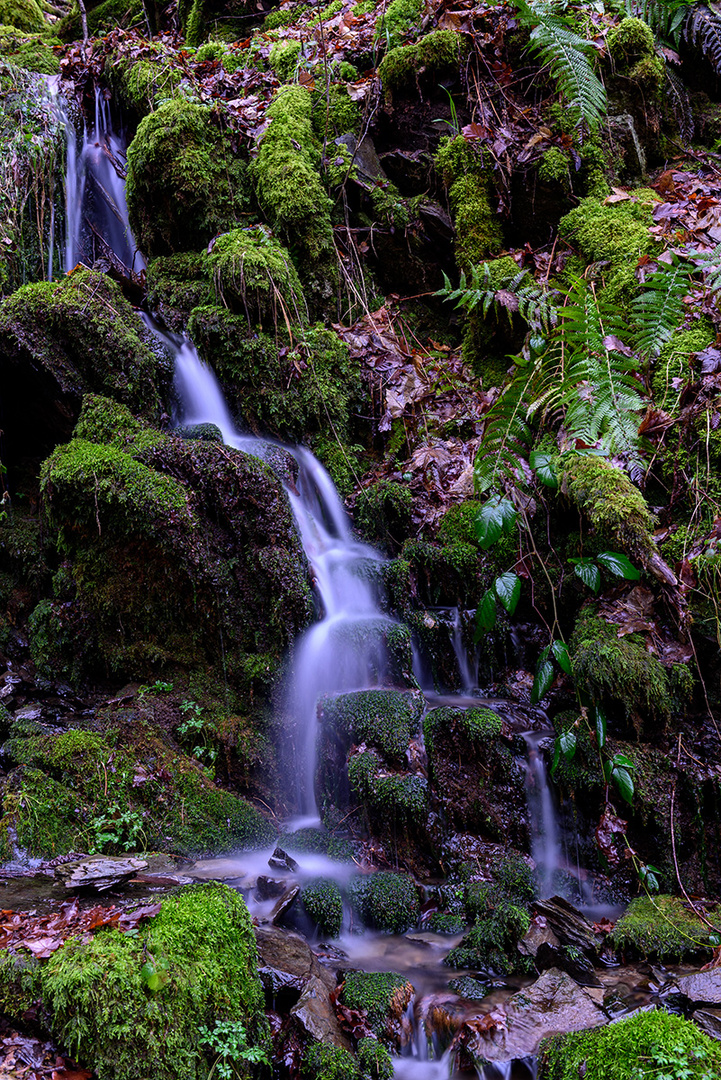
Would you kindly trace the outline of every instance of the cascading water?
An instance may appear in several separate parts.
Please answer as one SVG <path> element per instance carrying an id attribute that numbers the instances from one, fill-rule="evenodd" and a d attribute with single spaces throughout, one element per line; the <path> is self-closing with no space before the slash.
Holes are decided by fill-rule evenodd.
<path id="1" fill-rule="evenodd" d="M 539 748 L 539 742 L 549 734 L 529 732 L 523 735 L 527 746 L 526 788 L 532 834 L 532 853 L 537 869 L 540 898 L 548 898 L 558 891 L 558 873 L 561 863 L 559 833 L 556 814 L 542 753 Z"/>

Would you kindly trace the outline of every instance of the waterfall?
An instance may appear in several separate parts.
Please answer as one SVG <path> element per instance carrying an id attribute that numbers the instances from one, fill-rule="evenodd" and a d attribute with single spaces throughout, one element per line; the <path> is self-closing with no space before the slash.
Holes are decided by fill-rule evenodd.
<path id="1" fill-rule="evenodd" d="M 558 874 L 561 864 L 561 852 L 558 826 L 555 809 L 542 754 L 539 749 L 539 742 L 549 736 L 547 732 L 528 732 L 524 736 L 527 747 L 526 776 L 526 790 L 531 828 L 532 854 L 537 867 L 540 898 L 545 899 L 558 892 Z"/>

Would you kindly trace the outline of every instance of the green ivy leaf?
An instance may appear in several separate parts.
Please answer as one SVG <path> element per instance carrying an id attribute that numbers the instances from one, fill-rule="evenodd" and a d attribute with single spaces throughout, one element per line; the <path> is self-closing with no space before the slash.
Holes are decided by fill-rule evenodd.
<path id="1" fill-rule="evenodd" d="M 539 663 L 537 667 L 533 685 L 531 692 L 531 704 L 537 704 L 545 695 L 549 689 L 553 681 L 554 674 L 553 665 L 548 659 Z"/>
<path id="2" fill-rule="evenodd" d="M 581 580 L 596 593 L 598 593 L 601 585 L 601 578 L 600 571 L 591 558 L 584 558 L 582 559 L 568 559 L 574 566 L 574 571 Z"/>
<path id="3" fill-rule="evenodd" d="M 520 598 L 521 590 L 521 578 L 511 570 L 496 578 L 495 585 L 495 591 L 498 599 L 509 615 L 513 615 L 515 611 Z"/>
<path id="4" fill-rule="evenodd" d="M 496 599 L 494 590 L 490 589 L 485 592 L 477 609 L 476 614 L 476 631 L 473 638 L 477 642 L 481 638 L 483 634 L 491 630 L 495 626 L 496 620 Z"/>
<path id="5" fill-rule="evenodd" d="M 567 648 L 563 642 L 559 640 L 554 640 L 550 646 L 550 650 L 563 672 L 569 675 L 572 675 L 572 667 L 570 657 Z"/>
<path id="6" fill-rule="evenodd" d="M 630 561 L 625 555 L 614 552 L 603 552 L 598 554 L 596 558 L 598 563 L 603 567 L 615 575 L 623 578 L 626 580 L 639 580 L 641 576 L 640 572 Z"/>
<path id="7" fill-rule="evenodd" d="M 475 529 L 479 544 L 482 549 L 486 550 L 493 546 L 504 532 L 510 532 L 515 526 L 517 519 L 517 511 L 510 500 L 497 496 L 493 496 L 486 502 L 478 513 L 475 520 Z"/>
<path id="8" fill-rule="evenodd" d="M 553 456 L 539 451 L 533 451 L 530 456 L 529 461 L 531 468 L 535 470 L 537 478 L 543 485 L 556 490 L 558 486 L 558 479 L 553 462 Z"/>
<path id="9" fill-rule="evenodd" d="M 633 798 L 634 790 L 634 784 L 630 773 L 624 768 L 614 767 L 612 771 L 612 778 L 621 796 L 626 802 L 631 803 Z"/>
<path id="10" fill-rule="evenodd" d="M 572 729 L 562 732 L 559 738 L 560 747 L 563 754 L 567 761 L 571 760 L 575 753 L 577 745 L 577 739 L 576 732 Z"/>

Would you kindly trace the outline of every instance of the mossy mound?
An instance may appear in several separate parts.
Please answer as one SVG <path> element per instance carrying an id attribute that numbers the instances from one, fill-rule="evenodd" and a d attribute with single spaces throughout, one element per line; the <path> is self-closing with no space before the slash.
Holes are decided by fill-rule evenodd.
<path id="1" fill-rule="evenodd" d="M 20 68 L 44 75 L 53 75 L 58 73 L 60 69 L 59 57 L 53 49 L 54 45 L 60 46 L 60 41 L 46 33 L 27 33 L 14 27 L 0 24 L 0 56 Z"/>
<path id="2" fill-rule="evenodd" d="M 458 71 L 466 48 L 463 37 L 451 30 L 437 30 L 420 38 L 417 42 L 391 49 L 384 58 L 379 67 L 378 72 L 385 88 L 391 91 L 399 91 L 405 88 L 414 90 L 419 77 L 437 83 L 439 78 Z"/>
<path id="3" fill-rule="evenodd" d="M 708 954 L 711 948 L 709 941 L 710 930 L 681 898 L 667 895 L 641 897 L 633 900 L 610 934 L 610 942 L 624 957 L 649 959 L 676 962 L 697 957 L 702 953 Z M 721 930 L 721 908 L 717 906 L 709 915 L 711 921 Z"/>
<path id="4" fill-rule="evenodd" d="M 330 215 L 331 204 L 319 177 L 320 149 L 313 131 L 311 119 L 312 99 L 309 91 L 299 86 L 282 87 L 265 113 L 271 122 L 260 142 L 257 157 L 251 166 L 259 202 L 274 228 L 297 253 L 299 273 L 309 299 L 321 308 L 332 298 L 337 284 L 337 270 Z"/>
<path id="5" fill-rule="evenodd" d="M 157 1080 L 208 1080 L 217 1054 L 207 1048 L 205 1032 L 227 1023 L 238 1031 L 244 1029 L 248 1044 L 266 1052 L 269 1045 L 268 1026 L 263 1010 L 263 993 L 258 976 L 255 939 L 248 911 L 238 894 L 218 883 L 188 888 L 164 900 L 158 916 L 141 924 L 135 936 L 112 929 L 99 930 L 87 943 L 71 939 L 33 972 L 34 988 L 50 1018 L 51 1033 L 82 1065 L 91 1067 L 104 1080 L 146 1080 L 149 1060 Z M 14 982 L 22 978 L 9 955 L 0 968 L 4 1011 L 17 1018 L 25 992 L 15 999 Z"/>
<path id="6" fill-rule="evenodd" d="M 342 452 L 347 455 L 346 443 L 351 437 L 352 414 L 365 403 L 358 361 L 351 358 L 347 347 L 334 332 L 319 325 L 309 327 L 293 326 L 289 335 L 280 303 L 276 311 L 278 323 L 263 332 L 249 328 L 248 317 L 214 305 L 195 308 L 190 316 L 189 332 L 203 357 L 213 367 L 223 387 L 231 410 L 253 431 L 272 435 L 288 441 L 303 441 L 314 445 L 330 428 L 336 448 L 340 439 Z"/>
<path id="7" fill-rule="evenodd" d="M 464 889 L 464 904 L 466 917 L 475 924 L 459 945 L 450 951 L 444 962 L 453 968 L 468 967 L 498 974 L 527 973 L 533 970 L 533 965 L 528 956 L 518 953 L 517 944 L 527 931 L 530 924 L 529 904 L 535 893 L 532 871 L 526 861 L 518 855 L 510 855 L 496 864 L 493 882 L 469 882 Z"/>
<path id="8" fill-rule="evenodd" d="M 147 18 L 142 0 L 101 0 L 101 3 L 86 3 L 88 30 L 90 37 L 100 36 L 118 28 L 126 29 L 139 28 L 147 29 Z M 82 38 L 83 31 L 80 11 L 76 0 L 72 5 L 69 13 L 63 17 L 57 25 L 57 34 L 63 42 L 71 42 Z"/>
<path id="9" fill-rule="evenodd" d="M 6 417 L 5 433 L 11 457 L 39 457 L 69 437 L 80 410 L 83 395 L 92 392 L 110 397 L 130 407 L 133 411 L 156 419 L 164 409 L 172 378 L 172 363 L 113 281 L 96 271 L 76 271 L 59 283 L 42 282 L 20 288 L 0 304 L 0 358 L 3 362 Z"/>
<path id="10" fill-rule="evenodd" d="M 209 266 L 217 293 L 225 307 L 237 313 L 244 313 L 249 324 L 265 321 L 277 326 L 287 320 L 295 324 L 303 323 L 306 315 L 303 293 L 296 271 L 285 248 L 262 225 L 245 229 L 236 229 L 215 239 L 208 257 Z"/>
<path id="11" fill-rule="evenodd" d="M 636 61 L 642 57 L 653 56 L 655 49 L 655 45 L 653 33 L 649 25 L 641 19 L 633 17 L 626 17 L 610 29 L 607 39 L 607 46 L 609 54 L 616 60 L 626 64 L 630 61 Z"/>
<path id="12" fill-rule="evenodd" d="M 356 1060 L 349 1051 L 343 1048 L 316 1042 L 311 1045 L 303 1060 L 301 1075 L 306 1080 L 362 1080 Z"/>
<path id="13" fill-rule="evenodd" d="M 709 324 L 702 321 L 690 328 L 676 331 L 661 349 L 654 368 L 652 386 L 654 406 L 674 414 L 677 413 L 681 395 L 681 386 L 693 378 L 693 356 L 713 343 L 715 339 L 715 333 Z"/>
<path id="14" fill-rule="evenodd" d="M 13 28 L 30 33 L 40 33 L 48 30 L 48 24 L 45 19 L 40 5 L 34 0 L 0 0 L 0 25 Z"/>
<path id="15" fill-rule="evenodd" d="M 250 204 L 246 163 L 232 150 L 230 137 L 222 131 L 218 117 L 211 108 L 178 98 L 167 102 L 142 120 L 128 149 L 127 200 L 131 226 L 140 249 L 149 257 L 202 248 L 216 234 L 234 226 Z"/>
<path id="16" fill-rule="evenodd" d="M 71 851 L 96 850 L 118 855 L 128 850 L 170 850 L 189 857 L 262 846 L 273 841 L 276 832 L 252 805 L 235 795 L 217 787 L 195 759 L 180 752 L 159 731 L 133 715 L 101 732 L 72 729 L 58 734 L 14 735 L 7 744 L 7 758 L 17 764 L 4 784 L 0 831 L 12 830 L 20 848 L 32 857 L 53 858 Z"/>
<path id="17" fill-rule="evenodd" d="M 215 297 L 211 278 L 208 269 L 207 257 L 202 252 L 181 252 L 173 255 L 157 257 L 149 263 L 146 274 L 148 304 L 172 331 L 180 333 L 185 330 L 193 308 L 212 303 Z"/>
<path id="18" fill-rule="evenodd" d="M 350 886 L 350 896 L 355 909 L 364 924 L 371 928 L 398 934 L 404 933 L 417 924 L 420 912 L 419 893 L 413 879 L 407 875 L 384 872 L 379 872 L 367 876 L 354 878 Z"/>
<path id="19" fill-rule="evenodd" d="M 322 725 L 334 730 L 356 743 L 365 742 L 377 747 L 389 758 L 399 763 L 403 761 L 410 741 L 419 733 L 423 704 L 423 698 L 419 691 L 368 690 L 324 698 L 321 707 Z"/>
<path id="20" fill-rule="evenodd" d="M 660 1010 L 648 1012 L 640 1012 L 629 1018 L 594 1030 L 555 1036 L 541 1042 L 539 1080 L 576 1080 L 582 1070 L 587 1080 L 654 1080 L 661 1076 L 692 1076 L 700 1080 L 711 1080 L 721 1074 L 721 1045 L 705 1034 L 692 1022 Z"/>
<path id="21" fill-rule="evenodd" d="M 146 47 L 146 55 L 142 58 L 127 55 L 121 49 L 109 59 L 106 66 L 107 76 L 125 107 L 140 119 L 170 99 L 174 98 L 184 76 L 173 61 L 173 57 L 159 44 L 148 43 Z"/>
<path id="22" fill-rule="evenodd" d="M 273 671 L 292 638 L 311 616 L 304 560 L 285 492 L 271 470 L 257 459 L 210 441 L 172 439 L 144 425 L 134 432 L 127 416 L 110 402 L 90 402 L 95 417 L 81 417 L 80 432 L 101 439 L 115 416 L 117 431 L 112 446 L 78 438 L 56 450 L 42 467 L 41 487 L 46 516 L 66 560 L 66 593 L 62 602 L 45 600 L 34 615 L 31 645 L 39 667 L 77 678 L 84 673 L 144 678 L 164 667 L 221 664 L 227 678 L 239 687 L 247 682 L 249 666 L 260 662 Z"/>
<path id="23" fill-rule="evenodd" d="M 424 776 L 416 774 L 391 774 L 383 767 L 379 757 L 374 751 L 365 750 L 352 755 L 348 763 L 348 774 L 351 789 L 368 814 L 377 821 L 377 826 L 384 825 L 392 830 L 410 823 L 422 823 L 427 816 L 429 805 L 428 783 Z"/>
<path id="24" fill-rule="evenodd" d="M 301 894 L 301 899 L 306 912 L 311 920 L 317 927 L 321 935 L 335 937 L 339 936 L 342 925 L 343 913 L 342 897 L 337 883 L 330 879 L 324 878 L 318 878 L 305 885 Z"/>
<path id="25" fill-rule="evenodd" d="M 395 553 L 400 549 L 410 530 L 412 514 L 412 496 L 409 488 L 394 481 L 381 480 L 362 490 L 356 497 L 353 516 L 355 526 L 366 540 L 383 546 L 389 553 Z"/>
<path id="26" fill-rule="evenodd" d="M 643 496 L 624 472 L 603 458 L 573 454 L 563 458 L 561 487 L 592 525 L 597 541 L 625 554 L 643 565 L 657 552 L 652 535 L 653 519 Z"/>
<path id="27" fill-rule="evenodd" d="M 282 847 L 290 852 L 307 852 L 326 855 L 330 858 L 339 862 L 350 861 L 353 856 L 353 844 L 348 840 L 336 837 L 329 833 L 314 828 L 303 828 L 289 834 L 283 834 L 282 841 Z"/>
<path id="28" fill-rule="evenodd" d="M 435 164 L 447 187 L 456 233 L 456 261 L 459 269 L 468 272 L 471 267 L 499 252 L 503 244 L 503 237 L 497 214 L 490 206 L 490 183 L 482 152 L 460 135 L 452 139 L 448 137 L 443 139 L 435 158 Z"/>
<path id="29" fill-rule="evenodd" d="M 359 1040 L 357 1050 L 359 1065 L 362 1075 L 370 1080 L 392 1080 L 394 1073 L 393 1063 L 389 1052 L 379 1040 L 367 1037 Z"/>
<path id="30" fill-rule="evenodd" d="M 391 972 L 373 973 L 350 971 L 345 976 L 342 999 L 345 1005 L 351 1009 L 366 1010 L 369 1025 L 377 1036 L 383 1041 L 393 1044 L 397 1026 L 414 993 L 413 985 L 402 975 Z"/>

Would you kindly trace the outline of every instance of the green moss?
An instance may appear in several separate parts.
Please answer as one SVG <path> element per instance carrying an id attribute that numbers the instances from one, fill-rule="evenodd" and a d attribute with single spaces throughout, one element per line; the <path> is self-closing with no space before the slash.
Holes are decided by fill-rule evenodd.
<path id="1" fill-rule="evenodd" d="M 418 890 L 412 878 L 408 875 L 385 872 L 378 872 L 367 876 L 354 878 L 350 885 L 350 895 L 353 905 L 364 924 L 371 928 L 398 934 L 404 933 L 417 924 L 420 912 L 420 907 Z"/>
<path id="2" fill-rule="evenodd" d="M 98 444 L 111 446 L 120 450 L 126 449 L 137 455 L 139 447 L 145 449 L 161 444 L 167 437 L 145 422 L 135 417 L 127 407 L 108 398 L 93 394 L 86 394 L 83 398 L 82 408 L 73 434 L 78 439 Z"/>
<path id="3" fill-rule="evenodd" d="M 662 57 L 654 55 L 645 57 L 637 62 L 629 73 L 629 77 L 648 97 L 660 99 L 666 83 L 667 76 L 665 62 Z"/>
<path id="4" fill-rule="evenodd" d="M 670 717 L 673 704 L 666 669 L 647 649 L 645 639 L 642 635 L 632 633 L 619 639 L 616 626 L 600 618 L 592 606 L 582 608 L 569 643 L 576 685 L 593 700 L 614 702 L 623 706 L 626 714 L 639 729 L 645 718 L 653 718 L 666 722 Z"/>
<path id="5" fill-rule="evenodd" d="M 581 1068 L 589 1080 L 654 1080 L 663 1075 L 674 1076 L 691 1075 L 701 1080 L 712 1080 L 721 1071 L 721 1047 L 692 1022 L 660 1010 L 648 1012 L 639 1011 L 631 1017 L 597 1029 L 552 1037 L 541 1042 L 539 1080 L 576 1080 Z"/>
<path id="6" fill-rule="evenodd" d="M 323 699 L 322 710 L 323 724 L 336 729 L 357 743 L 366 742 L 376 747 L 392 760 L 403 761 L 410 741 L 418 734 L 423 703 L 422 697 L 419 693 L 390 690 L 366 690 Z"/>
<path id="7" fill-rule="evenodd" d="M 251 166 L 259 201 L 274 227 L 294 247 L 303 283 L 319 302 L 329 300 L 338 281 L 330 215 L 331 204 L 319 176 L 320 154 L 311 123 L 312 98 L 308 90 L 299 86 L 286 86 L 278 92 L 265 113 L 271 122 L 260 142 L 257 157 Z"/>
<path id="8" fill-rule="evenodd" d="M 527 972 L 529 968 L 529 958 L 520 955 L 516 948 L 518 942 L 526 933 L 530 925 L 530 915 L 524 906 L 497 895 L 490 888 L 488 894 L 487 909 L 461 943 L 449 952 L 444 962 L 452 967 L 481 969 L 504 975 Z"/>
<path id="9" fill-rule="evenodd" d="M 266 32 L 277 29 L 283 26 L 291 25 L 299 19 L 308 9 L 308 4 L 300 3 L 294 6 L 277 9 L 269 12 L 266 16 L 263 23 L 263 30 Z"/>
<path id="10" fill-rule="evenodd" d="M 289 317 L 293 323 L 303 324 L 305 317 L 305 304 L 299 279 L 288 253 L 263 225 L 244 229 L 235 229 L 216 239 L 207 258 L 217 292 L 222 302 L 228 309 L 245 313 L 249 323 L 268 319 L 276 326 Z"/>
<path id="11" fill-rule="evenodd" d="M 311 920 L 316 924 L 321 935 L 332 937 L 337 937 L 341 931 L 343 915 L 343 908 L 340 890 L 336 882 L 331 879 L 323 878 L 318 878 L 307 883 L 302 890 L 301 899 L 306 912 Z"/>
<path id="12" fill-rule="evenodd" d="M 172 62 L 172 58 L 163 47 L 149 44 L 147 49 L 152 49 L 155 54 L 152 58 L 137 58 L 129 57 L 121 51 L 111 57 L 108 62 L 108 73 L 126 107 L 134 111 L 138 116 L 143 117 L 168 100 L 173 98 L 183 78 L 182 72 Z"/>
<path id="13" fill-rule="evenodd" d="M 281 82 L 288 82 L 292 80 L 296 73 L 303 44 L 298 40 L 290 39 L 276 41 L 271 47 L 269 57 L 270 66 Z"/>
<path id="14" fill-rule="evenodd" d="M 654 55 L 655 51 L 655 45 L 653 33 L 648 24 L 641 19 L 632 17 L 625 17 L 618 24 L 610 29 L 607 39 L 607 47 L 610 55 L 616 60 L 626 64 L 631 60 Z"/>
<path id="15" fill-rule="evenodd" d="M 611 549 L 621 551 L 642 565 L 657 551 L 652 537 L 653 521 L 644 497 L 622 470 L 604 459 L 593 455 L 574 455 L 563 457 L 561 486 L 592 526 L 599 543 L 608 544 Z"/>
<path id="16" fill-rule="evenodd" d="M 456 234 L 456 260 L 460 270 L 468 271 L 474 265 L 497 253 L 504 243 L 497 214 L 491 209 L 489 198 L 489 181 L 482 154 L 461 136 L 452 139 L 447 137 L 442 140 L 435 158 L 435 164 L 449 190 L 449 199 L 453 215 Z"/>
<path id="17" fill-rule="evenodd" d="M 149 265 L 146 272 L 148 303 L 152 310 L 157 312 L 168 327 L 175 332 L 184 331 L 193 308 L 211 303 L 214 298 L 209 262 L 204 253 L 189 252 L 154 258 Z"/>
<path id="18" fill-rule="evenodd" d="M 429 804 L 428 785 L 425 777 L 418 775 L 393 775 L 383 770 L 377 754 L 371 750 L 353 754 L 348 764 L 348 774 L 351 787 L 360 801 L 376 816 L 381 824 L 394 827 L 409 822 L 423 822 L 427 816 Z"/>
<path id="19" fill-rule="evenodd" d="M 360 1080 L 358 1065 L 352 1055 L 344 1048 L 316 1042 L 310 1046 L 304 1058 L 300 1075 L 310 1080 Z"/>
<path id="20" fill-rule="evenodd" d="M 42 34 L 25 33 L 13 27 L 0 25 L 0 56 L 23 69 L 46 75 L 53 75 L 58 73 L 60 69 L 59 57 L 52 47 L 61 45 L 59 39 L 51 37 L 46 33 Z"/>
<path id="21" fill-rule="evenodd" d="M 71 940 L 54 953 L 42 970 L 42 1000 L 52 1016 L 52 1032 L 81 1064 L 89 1065 L 109 1080 L 140 1080 L 147 1075 L 147 1061 L 152 1059 L 154 1074 L 161 1080 L 207 1080 L 212 1064 L 202 1047 L 201 1026 L 213 1027 L 218 1020 L 243 1023 L 249 1043 L 265 1049 L 269 1039 L 263 1009 L 263 993 L 257 974 L 255 940 L 248 911 L 239 895 L 221 884 L 214 883 L 188 889 L 164 900 L 159 915 L 142 925 L 135 937 L 116 930 L 100 930 L 87 943 Z M 160 988 L 148 989 L 143 973 L 159 972 Z"/>
<path id="22" fill-rule="evenodd" d="M 48 26 L 40 6 L 35 0 L 0 0 L 0 25 L 12 27 L 30 33 L 42 32 L 47 30 Z"/>
<path id="23" fill-rule="evenodd" d="M 410 529 L 412 508 L 412 496 L 409 487 L 393 481 L 382 480 L 363 489 L 356 498 L 354 510 L 354 523 L 363 536 L 372 543 L 381 544 L 391 552 L 400 548 Z"/>
<path id="24" fill-rule="evenodd" d="M 313 828 L 303 828 L 291 834 L 284 834 L 282 841 L 283 847 L 291 852 L 311 852 L 325 855 L 337 861 L 350 861 L 353 856 L 353 846 L 350 841 L 336 837 L 328 833 Z"/>
<path id="25" fill-rule="evenodd" d="M 500 716 L 484 708 L 459 709 L 443 707 L 428 712 L 424 720 L 423 728 L 425 745 L 430 757 L 434 754 L 439 734 L 446 732 L 449 727 L 456 728 L 471 742 L 494 743 L 501 731 L 503 725 Z"/>
<path id="26" fill-rule="evenodd" d="M 681 898 L 665 895 L 640 897 L 633 901 L 616 924 L 610 935 L 610 942 L 625 956 L 676 962 L 692 958 L 710 950 L 709 938 L 710 930 Z M 707 913 L 713 923 L 721 929 L 721 908 L 717 907 L 711 912 Z"/>
<path id="27" fill-rule="evenodd" d="M 371 973 L 351 971 L 346 973 L 342 998 L 344 1003 L 348 1008 L 366 1011 L 369 1025 L 380 1038 L 387 1037 L 389 1024 L 402 1016 L 414 993 L 414 988 L 404 976 L 393 972 Z"/>
<path id="28" fill-rule="evenodd" d="M 538 171 L 538 177 L 542 182 L 559 184 L 566 190 L 570 189 L 570 164 L 568 156 L 557 147 L 552 147 L 543 154 Z"/>
<path id="29" fill-rule="evenodd" d="M 248 207 L 249 195 L 245 162 L 232 150 L 230 135 L 220 130 L 212 108 L 177 98 L 162 105 L 153 113 L 142 120 L 128 151 L 127 199 L 131 225 L 140 248 L 150 257 L 204 247 L 213 236 L 235 225 Z"/>
<path id="30" fill-rule="evenodd" d="M 98 5 L 88 9 L 87 14 L 89 36 L 100 36 L 116 29 L 147 28 L 147 21 L 142 0 L 103 0 Z M 82 38 L 82 20 L 77 2 L 73 2 L 69 14 L 63 17 L 57 25 L 58 35 L 63 42 L 71 42 Z"/>
<path id="31" fill-rule="evenodd" d="M 365 1080 L 392 1080 L 394 1073 L 393 1063 L 389 1052 L 379 1040 L 368 1037 L 364 1037 L 359 1040 L 357 1048 L 358 1060 L 361 1073 Z"/>
<path id="32" fill-rule="evenodd" d="M 653 223 L 653 207 L 658 198 L 655 193 L 646 189 L 636 189 L 632 199 L 609 205 L 596 196 L 587 196 L 559 222 L 559 234 L 575 243 L 588 263 L 595 263 L 607 260 L 609 266 L 601 268 L 607 296 L 617 297 L 623 303 L 637 286 L 635 271 L 639 258 L 657 250 L 658 245 L 649 232 L 649 228 Z"/>
<path id="33" fill-rule="evenodd" d="M 682 329 L 675 332 L 662 348 L 655 364 L 652 383 L 654 406 L 674 414 L 677 412 L 681 391 L 681 385 L 673 385 L 674 380 L 681 380 L 682 385 L 692 379 L 693 355 L 711 345 L 715 339 L 715 333 L 710 325 L 704 320 L 687 329 Z"/>
<path id="34" fill-rule="evenodd" d="M 416 79 L 422 76 L 436 83 L 439 78 L 446 74 L 457 72 L 465 49 L 463 37 L 451 30 L 436 30 L 412 44 L 392 48 L 384 58 L 379 67 L 378 72 L 386 90 L 395 91 L 413 88 L 416 84 Z M 393 0 L 389 12 L 396 3 L 407 3 L 409 0 Z"/>

